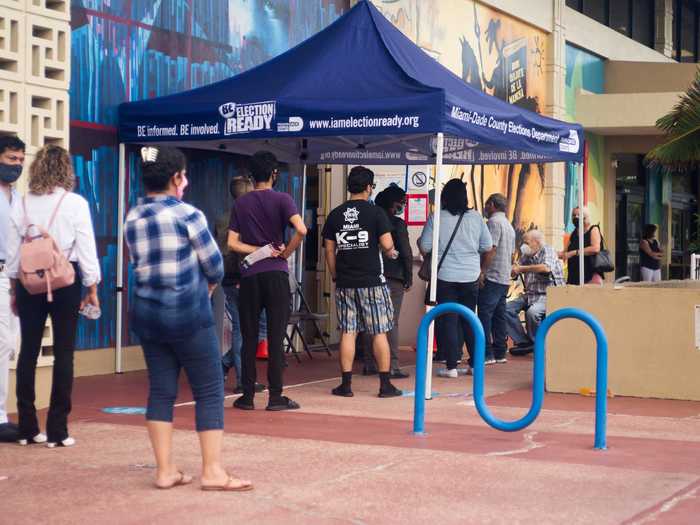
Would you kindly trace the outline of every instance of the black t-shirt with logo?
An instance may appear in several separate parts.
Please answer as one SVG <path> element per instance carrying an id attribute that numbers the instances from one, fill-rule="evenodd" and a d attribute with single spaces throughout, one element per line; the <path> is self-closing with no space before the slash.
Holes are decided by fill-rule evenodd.
<path id="1" fill-rule="evenodd" d="M 336 269 L 336 284 L 338 288 L 363 288 L 379 286 L 385 282 L 383 274 L 383 265 L 380 252 L 379 237 L 392 231 L 392 226 L 386 213 L 380 208 L 362 200 L 351 200 L 336 208 L 329 214 L 322 233 L 324 239 L 335 241 L 337 246 Z"/>

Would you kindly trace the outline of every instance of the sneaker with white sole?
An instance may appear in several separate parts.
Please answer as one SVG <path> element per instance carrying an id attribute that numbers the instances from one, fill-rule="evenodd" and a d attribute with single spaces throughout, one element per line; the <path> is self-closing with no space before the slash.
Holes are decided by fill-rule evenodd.
<path id="1" fill-rule="evenodd" d="M 497 362 L 496 359 L 492 358 L 487 358 L 485 361 L 485 365 L 491 365 L 496 363 Z"/>
<path id="2" fill-rule="evenodd" d="M 27 439 L 20 439 L 16 442 L 21 446 L 27 446 L 31 444 L 39 444 L 46 443 L 47 439 L 46 435 L 42 433 L 38 433 L 38 434 L 31 438 Z"/>
<path id="3" fill-rule="evenodd" d="M 466 368 L 458 368 L 457 370 L 459 375 L 462 375 L 469 376 L 473 375 L 473 371 L 472 367 L 468 367 Z"/>
<path id="4" fill-rule="evenodd" d="M 456 368 L 454 369 L 449 369 L 443 368 L 445 369 L 439 369 L 436 374 L 440 377 L 447 378 L 457 378 L 458 376 L 458 372 Z"/>
<path id="5" fill-rule="evenodd" d="M 67 438 L 59 442 L 47 442 L 47 444 L 46 444 L 48 448 L 65 447 L 70 447 L 74 446 L 76 442 L 74 438 L 70 437 L 67 437 Z"/>
<path id="6" fill-rule="evenodd" d="M 501 364 L 507 363 L 507 358 L 503 357 L 505 358 L 500 358 L 495 360 L 496 363 Z"/>

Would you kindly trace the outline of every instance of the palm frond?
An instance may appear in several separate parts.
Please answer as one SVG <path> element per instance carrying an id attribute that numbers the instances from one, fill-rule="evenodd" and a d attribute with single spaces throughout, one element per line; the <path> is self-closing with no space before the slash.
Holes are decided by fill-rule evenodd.
<path id="1" fill-rule="evenodd" d="M 693 82 L 674 107 L 671 112 L 657 121 L 656 126 L 665 133 L 664 142 L 650 151 L 645 159 L 650 166 L 658 166 L 670 171 L 683 171 L 700 166 L 700 69 Z"/>

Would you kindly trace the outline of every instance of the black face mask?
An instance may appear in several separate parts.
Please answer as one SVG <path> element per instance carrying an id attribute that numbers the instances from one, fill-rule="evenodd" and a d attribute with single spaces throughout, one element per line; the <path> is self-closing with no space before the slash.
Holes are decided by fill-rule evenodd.
<path id="1" fill-rule="evenodd" d="M 20 176 L 22 172 L 22 165 L 9 165 L 0 163 L 0 181 L 1 181 L 7 184 L 11 184 L 15 182 Z"/>
<path id="2" fill-rule="evenodd" d="M 575 227 L 578 228 L 580 224 L 580 218 L 576 217 L 574 218 L 572 218 L 572 222 Z"/>

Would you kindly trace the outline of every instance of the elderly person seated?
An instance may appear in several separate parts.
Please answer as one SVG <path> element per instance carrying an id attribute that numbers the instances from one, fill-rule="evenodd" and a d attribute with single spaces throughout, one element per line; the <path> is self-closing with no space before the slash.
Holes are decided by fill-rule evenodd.
<path id="1" fill-rule="evenodd" d="M 546 314 L 546 289 L 550 286 L 559 286 L 564 284 L 563 270 L 561 262 L 553 248 L 545 244 L 544 235 L 540 230 L 529 230 L 523 237 L 523 243 L 520 248 L 521 256 L 518 264 L 514 265 L 512 270 L 513 276 L 522 276 L 524 284 L 524 293 L 515 299 L 507 303 L 507 321 L 508 333 L 515 345 L 510 351 L 512 355 L 524 355 L 533 351 L 534 339 L 538 328 Z M 519 316 L 521 311 L 525 312 L 527 332 L 523 329 Z"/>

